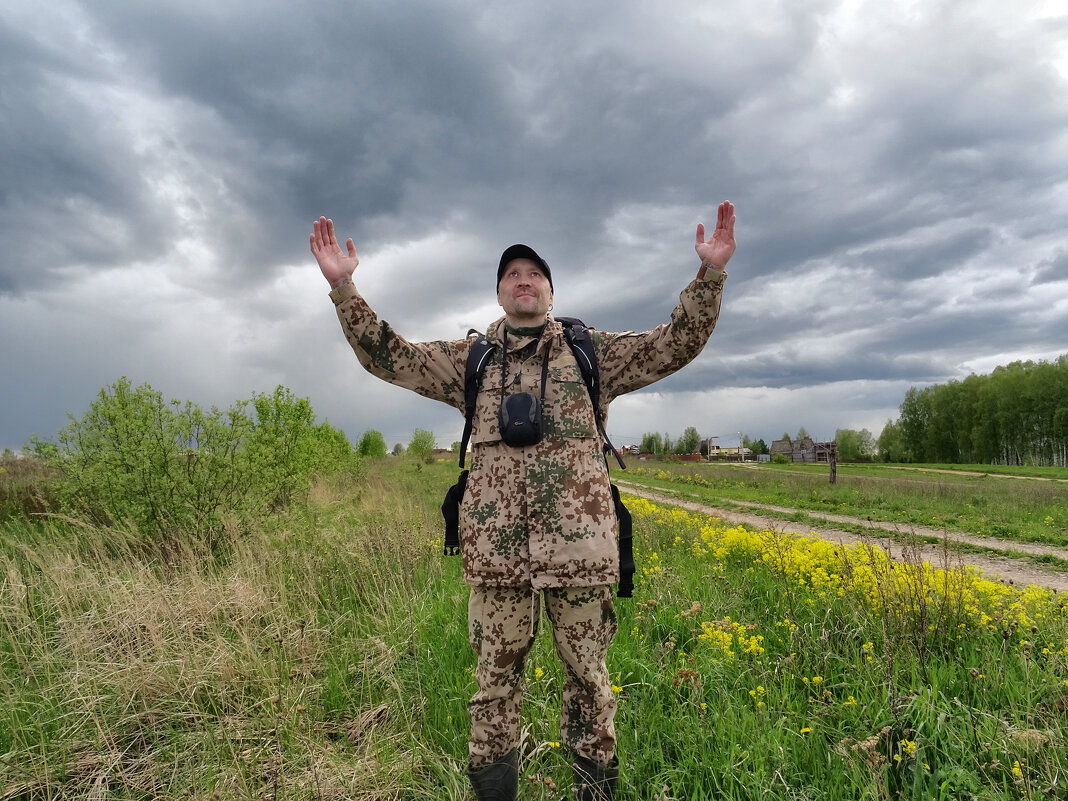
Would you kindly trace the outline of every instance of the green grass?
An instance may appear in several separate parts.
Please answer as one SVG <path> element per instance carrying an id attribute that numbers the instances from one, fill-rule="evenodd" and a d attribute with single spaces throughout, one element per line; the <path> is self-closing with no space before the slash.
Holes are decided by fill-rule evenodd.
<path id="1" fill-rule="evenodd" d="M 112 797 L 470 799 L 466 781 L 466 702 L 475 689 L 459 558 L 442 557 L 440 501 L 457 470 L 452 462 L 420 466 L 405 459 L 380 460 L 365 479 L 320 480 L 306 504 L 246 535 L 223 560 L 160 567 L 121 547 L 122 534 L 68 523 L 4 521 L 0 544 L 0 798 Z M 952 563 L 934 571 L 907 560 L 891 564 L 869 554 L 715 523 L 710 519 L 632 499 L 639 569 L 634 599 L 617 602 L 621 629 L 608 660 L 620 702 L 618 721 L 622 799 L 926 799 L 1054 797 L 1063 790 L 1068 724 L 1068 621 L 1057 597 L 1039 589 L 1022 592 L 979 580 Z M 528 663 L 521 798 L 568 799 L 570 768 L 557 743 L 562 674 L 545 624 Z"/>
<path id="2" fill-rule="evenodd" d="M 940 536 L 919 536 L 909 530 L 903 530 L 899 527 L 888 528 L 868 523 L 860 524 L 838 521 L 828 523 L 827 519 L 816 514 L 797 512 L 784 513 L 759 507 L 737 504 L 731 501 L 720 499 L 716 507 L 774 520 L 783 520 L 808 526 L 810 531 L 819 531 L 829 525 L 836 530 L 871 539 L 885 539 L 902 544 L 936 545 L 950 553 L 959 555 L 974 554 L 1000 557 L 1026 561 L 1048 568 L 1068 572 L 1068 559 L 1049 554 L 1036 554 L 1009 548 L 996 548 L 960 541 L 949 540 Z M 690 500 L 699 497 L 697 493 L 685 491 L 680 494 L 680 499 Z"/>
<path id="3" fill-rule="evenodd" d="M 1001 476 L 1031 478 L 1056 481 L 1068 481 L 1068 468 L 1061 467 L 1017 466 L 977 464 L 852 462 L 838 462 L 839 471 L 844 470 L 852 474 L 901 478 L 903 472 L 962 474 L 976 473 L 982 476 Z M 827 475 L 828 464 L 799 463 L 783 464 L 759 463 L 748 463 L 749 466 L 765 470 L 778 470 Z M 737 463 L 725 462 L 720 463 L 712 462 L 708 466 L 738 466 Z M 671 463 L 671 460 L 657 460 L 657 463 Z"/>
<path id="4" fill-rule="evenodd" d="M 653 487 L 685 488 L 697 498 L 712 503 L 732 500 L 784 506 L 813 513 L 832 513 L 914 526 L 1058 546 L 1068 546 L 1068 484 L 1058 482 L 1000 479 L 985 477 L 887 469 L 880 465 L 839 465 L 837 483 L 829 484 L 827 465 L 762 465 L 758 467 L 668 462 L 633 462 L 627 471 L 617 476 Z"/>

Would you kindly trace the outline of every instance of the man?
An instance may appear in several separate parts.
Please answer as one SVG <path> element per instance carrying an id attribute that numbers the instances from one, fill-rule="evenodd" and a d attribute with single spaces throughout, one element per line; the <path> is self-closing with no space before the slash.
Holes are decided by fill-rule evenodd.
<path id="1" fill-rule="evenodd" d="M 517 795 L 519 724 L 526 658 L 534 641 L 544 602 L 566 675 L 561 720 L 562 740 L 574 756 L 574 773 L 580 799 L 613 799 L 618 777 L 614 724 L 616 705 L 606 664 L 607 649 L 617 630 L 611 586 L 619 577 L 615 513 L 595 415 L 604 420 L 610 400 L 675 372 L 701 352 L 718 318 L 726 265 L 735 249 L 733 204 L 720 204 L 715 232 L 706 242 L 704 226 L 698 224 L 695 249 L 701 261 L 697 276 L 684 290 L 669 322 L 647 332 L 592 333 L 601 379 L 600 409 L 595 410 L 560 323 L 551 316 L 553 285 L 549 265 L 530 246 L 515 245 L 505 250 L 498 264 L 496 292 L 505 316 L 490 325 L 484 336 L 496 346 L 485 371 L 473 419 L 470 472 L 460 510 L 460 537 L 465 581 L 471 585 L 468 634 L 478 657 L 476 675 L 479 689 L 469 703 L 470 731 L 468 775 L 479 801 L 511 801 Z M 422 343 L 408 342 L 372 311 L 350 280 L 359 261 L 351 238 L 342 252 L 331 220 L 321 217 L 314 225 L 309 244 L 330 289 L 344 331 L 361 364 L 377 377 L 464 410 L 464 369 L 474 338 Z M 540 408 L 541 434 L 537 441 L 514 442 L 510 413 L 513 403 Z"/>

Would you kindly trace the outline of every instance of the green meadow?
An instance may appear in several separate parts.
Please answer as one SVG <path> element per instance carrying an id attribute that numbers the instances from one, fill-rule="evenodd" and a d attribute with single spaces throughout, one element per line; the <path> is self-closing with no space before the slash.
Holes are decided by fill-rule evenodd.
<path id="1" fill-rule="evenodd" d="M 165 558 L 150 555 L 131 526 L 48 513 L 47 473 L 4 463 L 0 551 L 0 799 L 130 798 L 470 799 L 466 781 L 466 701 L 475 689 L 459 557 L 443 557 L 439 504 L 456 474 L 455 463 L 384 457 L 318 476 L 303 498 L 251 525 L 234 528 L 224 550 L 171 542 Z M 1015 588 L 984 580 L 948 553 L 940 565 L 887 557 L 874 544 L 839 548 L 819 540 L 748 528 L 631 497 L 638 569 L 634 598 L 617 601 L 621 629 L 608 658 L 618 706 L 621 799 L 1002 799 L 1067 797 L 1068 615 L 1057 595 L 1037 587 Z M 891 519 L 1054 543 L 1064 542 L 1064 485 L 843 466 L 834 486 L 821 471 L 632 464 L 631 478 L 718 497 Z M 544 623 L 529 664 L 523 722 L 521 799 L 571 799 L 569 759 L 559 746 L 561 672 Z"/>
<path id="2" fill-rule="evenodd" d="M 911 526 L 1024 542 L 1068 546 L 1068 470 L 1053 468 L 997 468 L 993 466 L 929 465 L 892 466 L 875 463 L 839 463 L 836 483 L 830 484 L 827 464 L 750 465 L 633 460 L 624 478 L 651 487 L 686 491 L 686 495 L 715 505 L 737 501 L 786 507 L 815 515 L 830 513 L 895 524 L 897 530 L 907 533 Z"/>

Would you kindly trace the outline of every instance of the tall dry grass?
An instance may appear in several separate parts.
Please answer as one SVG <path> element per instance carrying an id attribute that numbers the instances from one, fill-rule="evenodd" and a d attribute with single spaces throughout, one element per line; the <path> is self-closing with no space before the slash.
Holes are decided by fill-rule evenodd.
<path id="1" fill-rule="evenodd" d="M 122 547 L 129 533 L 55 517 L 44 522 L 4 521 L 0 563 L 0 798 L 193 796 L 323 798 L 394 798 L 418 762 L 404 743 L 413 722 L 401 706 L 381 703 L 382 689 L 393 685 L 409 620 L 395 623 L 395 614 L 374 616 L 374 606 L 405 606 L 417 595 L 416 574 L 396 570 L 428 550 L 429 521 L 411 496 L 394 500 L 387 487 L 340 477 L 317 484 L 312 502 L 237 541 L 225 561 L 189 557 L 163 564 L 138 558 L 139 549 Z M 386 517 L 378 512 L 388 497 L 395 511 Z"/>

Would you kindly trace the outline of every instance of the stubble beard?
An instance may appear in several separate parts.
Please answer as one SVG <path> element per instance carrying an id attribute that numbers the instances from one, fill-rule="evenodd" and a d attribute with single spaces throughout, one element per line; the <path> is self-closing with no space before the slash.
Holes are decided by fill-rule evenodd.
<path id="1" fill-rule="evenodd" d="M 526 325 L 539 325 L 544 321 L 547 310 L 547 304 L 537 295 L 526 295 L 514 298 L 513 311 L 510 316 Z"/>

